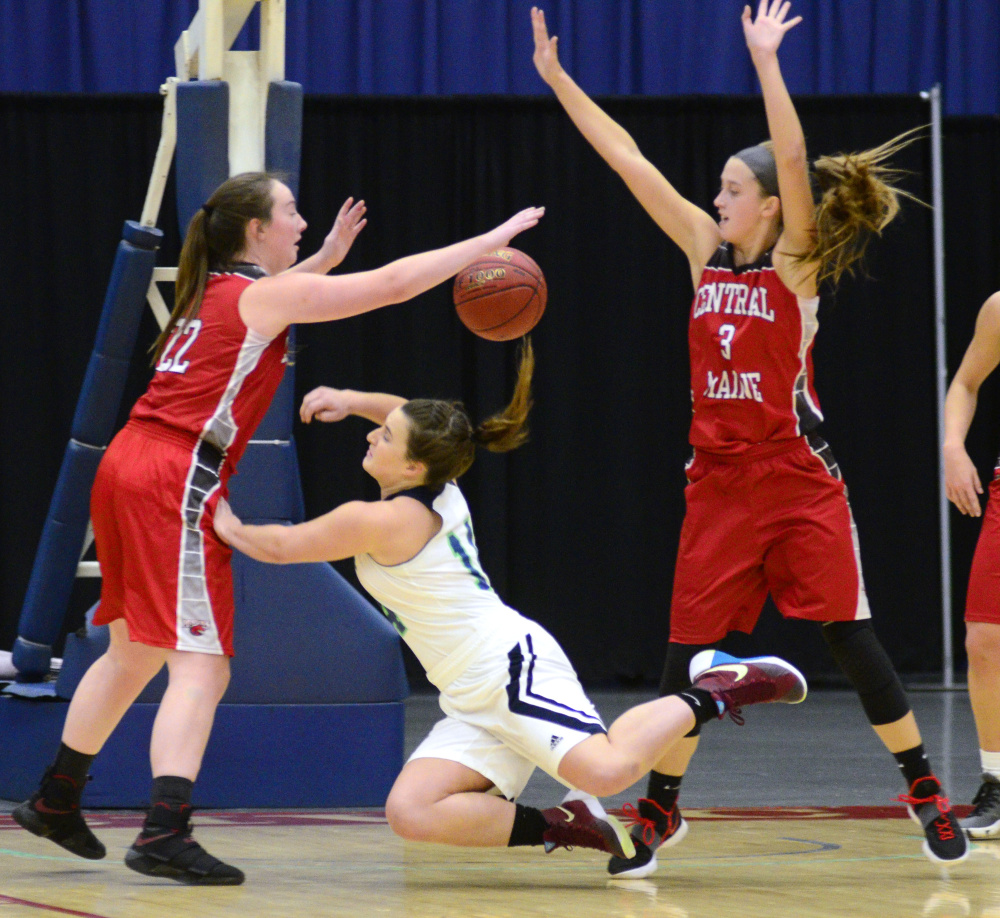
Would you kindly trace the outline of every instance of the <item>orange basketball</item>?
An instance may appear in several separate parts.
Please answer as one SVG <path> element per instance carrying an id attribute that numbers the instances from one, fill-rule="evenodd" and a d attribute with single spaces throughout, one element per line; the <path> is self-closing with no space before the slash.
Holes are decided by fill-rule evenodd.
<path id="1" fill-rule="evenodd" d="M 455 277 L 453 297 L 459 319 L 468 329 L 480 337 L 495 341 L 504 341 L 519 338 L 534 328 L 544 312 L 547 300 L 547 288 L 544 276 L 536 262 L 518 249 L 504 247 L 489 253 L 468 266 Z"/>

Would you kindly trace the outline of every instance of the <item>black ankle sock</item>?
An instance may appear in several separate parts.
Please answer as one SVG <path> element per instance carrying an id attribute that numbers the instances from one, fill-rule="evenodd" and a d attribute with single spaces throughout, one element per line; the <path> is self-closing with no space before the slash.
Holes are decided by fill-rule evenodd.
<path id="1" fill-rule="evenodd" d="M 81 789 L 86 782 L 90 766 L 94 759 L 95 755 L 87 755 L 76 751 L 62 743 L 52 768 L 51 774 L 68 777 Z"/>
<path id="2" fill-rule="evenodd" d="M 175 776 L 163 776 L 154 778 L 151 799 L 151 805 L 144 822 L 143 835 L 154 834 L 168 828 L 177 831 L 185 829 L 190 813 L 190 800 L 193 787 L 193 782 L 186 778 Z"/>
<path id="3" fill-rule="evenodd" d="M 698 726 L 719 718 L 719 708 L 711 693 L 704 689 L 696 688 L 692 686 L 675 695 L 686 704 L 692 709 Z"/>
<path id="4" fill-rule="evenodd" d="M 893 755 L 903 776 L 908 788 L 912 787 L 913 783 L 923 778 L 932 776 L 932 771 L 924 748 L 921 744 Z"/>
<path id="5" fill-rule="evenodd" d="M 683 776 L 668 775 L 652 771 L 649 776 L 647 788 L 647 797 L 654 802 L 666 812 L 670 811 L 676 803 Z M 643 806 L 640 802 L 640 813 Z M 660 821 L 665 817 L 660 816 Z"/>
<path id="6" fill-rule="evenodd" d="M 62 743 L 55 761 L 43 778 L 40 788 L 42 798 L 59 807 L 73 809 L 78 808 L 87 779 L 89 768 L 95 756 L 82 754 Z"/>
<path id="7" fill-rule="evenodd" d="M 151 799 L 151 805 L 156 806 L 159 802 L 172 806 L 179 806 L 190 803 L 193 786 L 193 782 L 186 778 L 175 776 L 163 776 L 154 778 Z"/>
<path id="8" fill-rule="evenodd" d="M 543 835 L 548 825 L 541 811 L 535 808 L 515 804 L 516 808 L 515 817 L 507 847 L 541 845 L 544 841 Z"/>

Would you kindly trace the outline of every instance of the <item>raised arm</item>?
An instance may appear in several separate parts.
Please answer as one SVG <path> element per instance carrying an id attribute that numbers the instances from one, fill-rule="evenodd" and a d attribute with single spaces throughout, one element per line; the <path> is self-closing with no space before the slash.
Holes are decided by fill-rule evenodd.
<path id="1" fill-rule="evenodd" d="M 756 18 L 752 18 L 750 5 L 743 7 L 742 22 L 747 46 L 761 85 L 769 132 L 773 147 L 782 209 L 783 229 L 775 248 L 774 261 L 776 270 L 790 289 L 802 295 L 814 295 L 816 291 L 814 276 L 816 267 L 795 262 L 793 256 L 810 250 L 814 242 L 814 207 L 804 133 L 781 73 L 777 52 L 785 34 L 802 20 L 801 15 L 786 21 L 790 0 L 761 0 Z"/>
<path id="2" fill-rule="evenodd" d="M 974 335 L 946 395 L 944 414 L 944 438 L 942 449 L 944 463 L 946 495 L 963 514 L 980 517 L 982 511 L 978 495 L 983 494 L 983 488 L 977 472 L 965 448 L 965 439 L 975 413 L 980 386 L 1000 362 L 1000 291 L 987 299 L 978 315 Z"/>
<path id="3" fill-rule="evenodd" d="M 405 301 L 445 281 L 481 255 L 505 245 L 517 234 L 536 225 L 544 213 L 544 208 L 531 207 L 521 211 L 501 225 L 486 233 L 446 247 L 402 258 L 375 270 L 328 277 L 309 273 L 293 272 L 262 279 L 249 286 L 241 296 L 239 306 L 241 317 L 248 327 L 266 337 L 273 337 L 292 323 L 326 321 L 354 316 L 388 305 Z"/>
<path id="4" fill-rule="evenodd" d="M 365 418 L 378 425 L 382 425 L 390 412 L 408 401 L 402 397 L 383 393 L 373 393 L 344 389 L 344 390 L 321 386 L 312 390 L 304 396 L 300 409 L 300 418 L 305 423 L 309 423 L 314 419 L 324 422 L 336 422 L 352 415 Z"/>
<path id="5" fill-rule="evenodd" d="M 325 275 L 343 261 L 358 235 L 366 224 L 366 206 L 364 200 L 356 202 L 350 196 L 341 207 L 334 224 L 319 250 L 313 255 L 290 268 L 289 272 L 312 273 Z"/>
<path id="6" fill-rule="evenodd" d="M 684 252 L 690 262 L 694 286 L 698 285 L 703 268 L 721 241 L 716 221 L 706 212 L 681 196 L 656 167 L 645 158 L 631 136 L 584 93 L 560 65 L 557 49 L 558 36 L 549 37 L 543 11 L 533 7 L 531 13 L 535 48 L 533 60 L 540 76 L 551 87 L 560 103 L 578 129 L 598 153 L 625 182 L 636 198 L 657 224 Z"/>

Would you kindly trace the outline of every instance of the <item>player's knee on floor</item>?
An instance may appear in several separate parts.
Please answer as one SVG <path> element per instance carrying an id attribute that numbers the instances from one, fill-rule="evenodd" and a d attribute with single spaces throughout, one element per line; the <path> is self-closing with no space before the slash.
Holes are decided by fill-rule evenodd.
<path id="1" fill-rule="evenodd" d="M 896 722 L 909 713 L 910 709 L 905 693 L 894 667 L 875 633 L 870 620 L 826 623 L 822 627 L 822 633 L 836 662 L 858 693 L 863 707 L 872 726 L 880 726 Z"/>
<path id="2" fill-rule="evenodd" d="M 432 822 L 426 809 L 417 801 L 404 794 L 390 794 L 385 806 L 385 814 L 387 822 L 391 829 L 397 836 L 410 841 L 423 841 L 428 840 L 428 833 L 432 831 Z"/>
<path id="3" fill-rule="evenodd" d="M 667 655 L 658 693 L 661 697 L 677 693 L 689 687 L 691 683 L 689 671 L 690 662 L 697 653 L 714 647 L 716 645 L 688 645 L 671 642 L 668 646 Z M 701 730 L 701 724 L 696 724 L 686 736 L 691 737 L 699 736 Z"/>

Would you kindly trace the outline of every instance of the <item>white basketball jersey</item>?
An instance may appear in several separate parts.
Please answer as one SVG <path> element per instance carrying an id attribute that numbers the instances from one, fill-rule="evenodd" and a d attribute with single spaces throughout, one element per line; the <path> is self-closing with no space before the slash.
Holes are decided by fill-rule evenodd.
<path id="1" fill-rule="evenodd" d="M 492 588 L 480 564 L 468 506 L 458 486 L 450 482 L 431 502 L 425 489 L 415 489 L 412 496 L 428 505 L 442 517 L 442 527 L 414 558 L 397 565 L 382 566 L 366 554 L 355 557 L 356 571 L 361 584 L 381 605 L 383 611 L 426 669 L 429 681 L 442 690 L 468 667 L 489 644 L 508 641 L 513 647 L 531 623 L 501 601 Z"/>

